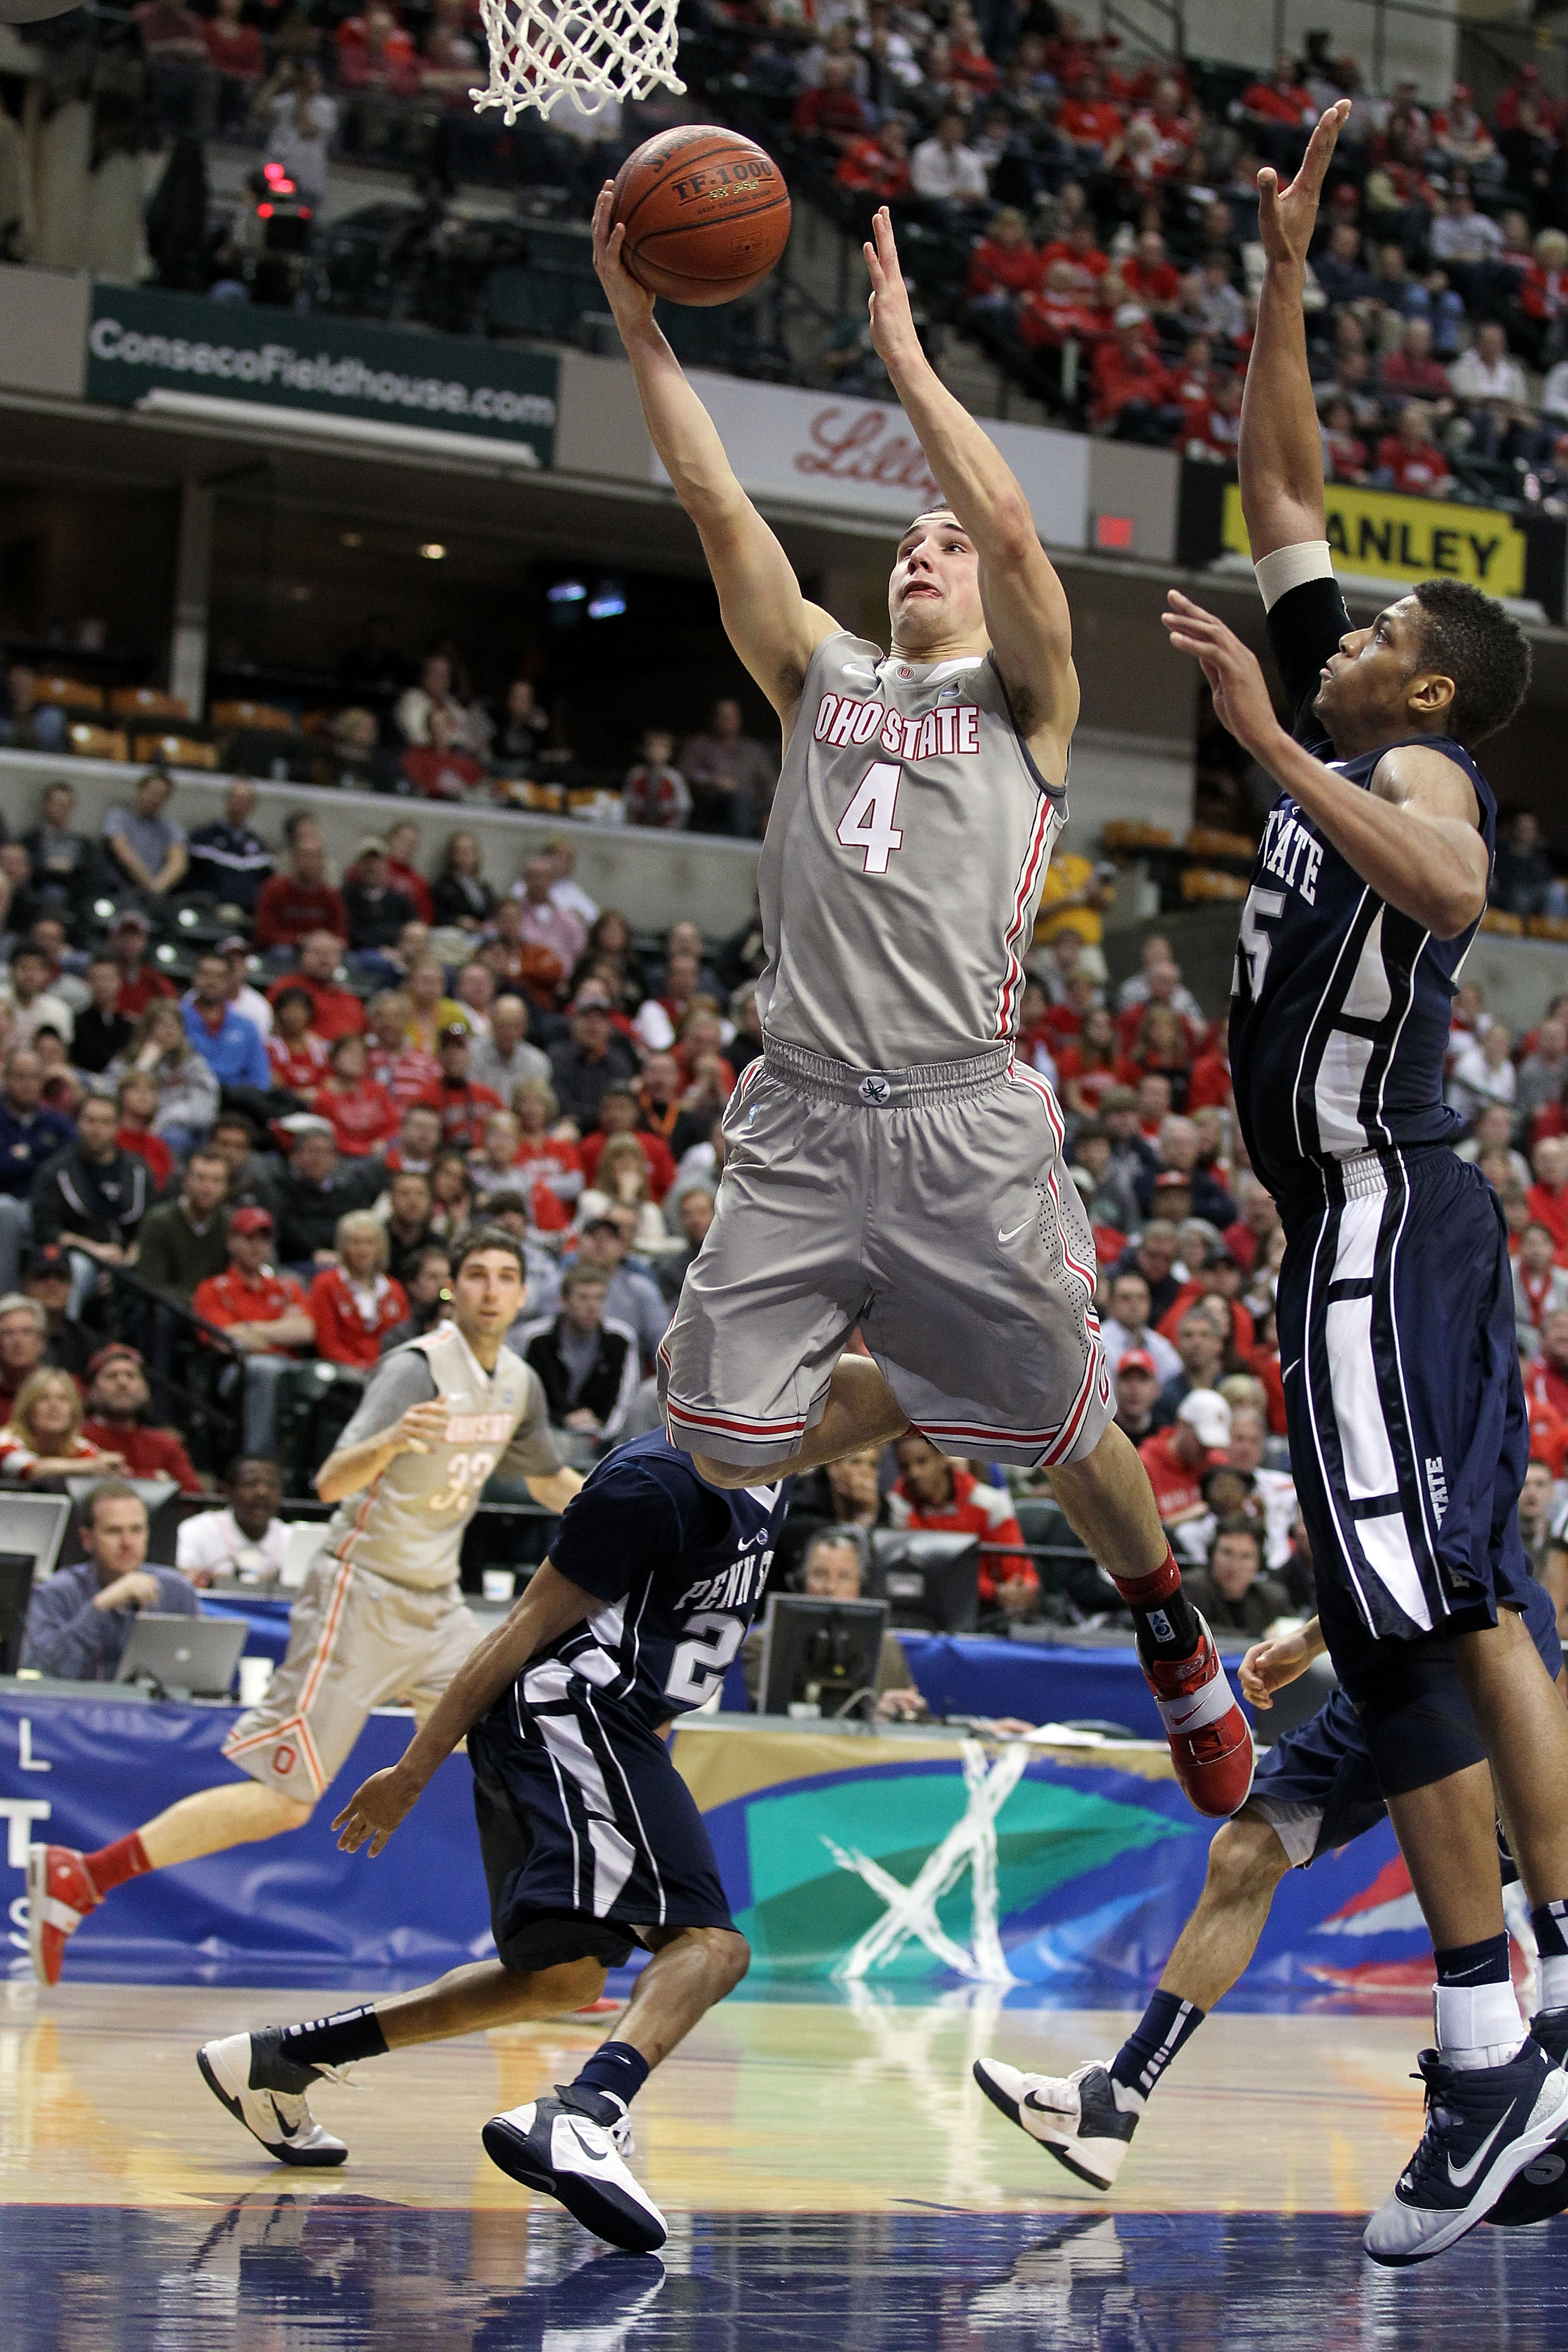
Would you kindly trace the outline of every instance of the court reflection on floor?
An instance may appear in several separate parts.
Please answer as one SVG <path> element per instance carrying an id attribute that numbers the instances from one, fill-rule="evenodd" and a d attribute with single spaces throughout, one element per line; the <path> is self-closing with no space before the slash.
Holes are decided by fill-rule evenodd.
<path id="1" fill-rule="evenodd" d="M 270 2186 L 204 2209 L 15 2207 L 0 2217 L 7 2352 L 1237 2352 L 1265 2345 L 1273 2352 L 1559 2352 L 1568 2335 L 1568 2221 L 1520 2234 L 1478 2231 L 1448 2256 L 1413 2273 L 1378 2273 L 1362 2257 L 1355 2216 L 1154 2214 L 981 2217 L 933 2210 L 890 2215 L 678 2216 L 664 2261 L 602 2253 L 566 2217 L 538 2211 L 415 2209 L 328 2189 Z"/>

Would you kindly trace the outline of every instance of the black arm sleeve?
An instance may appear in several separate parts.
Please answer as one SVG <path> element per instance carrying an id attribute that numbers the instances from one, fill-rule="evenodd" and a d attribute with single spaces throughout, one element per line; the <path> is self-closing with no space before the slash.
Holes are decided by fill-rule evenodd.
<path id="1" fill-rule="evenodd" d="M 1291 732 L 1298 741 L 1310 744 L 1324 740 L 1324 729 L 1311 709 L 1319 689 L 1321 671 L 1351 625 L 1338 581 L 1331 576 L 1306 581 L 1280 597 L 1267 615 L 1267 626 L 1274 656 L 1283 682 L 1291 716 Z"/>

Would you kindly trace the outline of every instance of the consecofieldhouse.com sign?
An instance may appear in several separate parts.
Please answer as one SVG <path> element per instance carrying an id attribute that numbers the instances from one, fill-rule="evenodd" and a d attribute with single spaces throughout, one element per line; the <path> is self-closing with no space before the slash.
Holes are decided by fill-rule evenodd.
<path id="1" fill-rule="evenodd" d="M 452 433 L 530 446 L 541 467 L 552 462 L 559 368 L 555 356 L 451 335 L 416 335 L 355 322 L 175 294 L 95 285 L 89 331 L 85 391 L 89 399 L 129 407 L 158 387 Z"/>

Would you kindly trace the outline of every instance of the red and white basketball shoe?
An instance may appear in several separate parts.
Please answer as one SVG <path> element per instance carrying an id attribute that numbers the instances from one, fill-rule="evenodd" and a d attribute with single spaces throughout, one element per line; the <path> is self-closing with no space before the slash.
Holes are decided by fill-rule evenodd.
<path id="1" fill-rule="evenodd" d="M 57 1985 L 60 1978 L 66 1942 L 86 1916 L 98 1907 L 100 1898 L 88 1874 L 81 1853 L 62 1846 L 35 1844 L 29 1847 L 26 1874 L 29 1946 L 34 1973 L 45 1986 Z"/>
<path id="2" fill-rule="evenodd" d="M 1177 1780 L 1196 1810 L 1208 1818 L 1226 1819 L 1237 1812 L 1249 1795 L 1257 1757 L 1250 1728 L 1234 1696 L 1207 1625 L 1199 1615 L 1200 1645 L 1189 1659 L 1177 1663 L 1143 1660 L 1144 1672 L 1155 1698 L 1169 1743 Z"/>

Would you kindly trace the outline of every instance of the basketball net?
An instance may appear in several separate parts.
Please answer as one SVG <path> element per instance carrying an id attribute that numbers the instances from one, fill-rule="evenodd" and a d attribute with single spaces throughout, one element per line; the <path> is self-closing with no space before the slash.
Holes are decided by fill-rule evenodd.
<path id="1" fill-rule="evenodd" d="M 479 0 L 491 58 L 488 87 L 471 90 L 476 111 L 499 106 L 509 126 L 522 109 L 534 108 L 546 119 L 559 100 L 570 95 L 583 114 L 592 117 L 611 100 L 636 100 L 660 86 L 680 94 L 686 88 L 674 72 L 677 45 L 676 0 Z"/>

